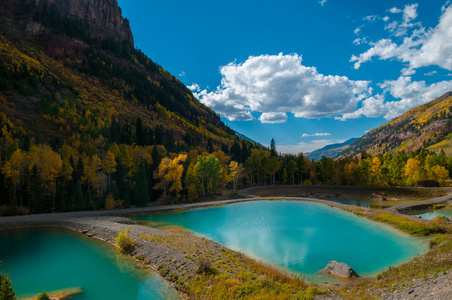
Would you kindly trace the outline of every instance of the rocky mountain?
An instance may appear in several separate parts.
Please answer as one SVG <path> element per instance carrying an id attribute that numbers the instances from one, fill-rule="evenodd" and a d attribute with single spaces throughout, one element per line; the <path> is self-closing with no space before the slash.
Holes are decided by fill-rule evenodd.
<path id="1" fill-rule="evenodd" d="M 37 13 L 41 13 L 51 7 L 56 12 L 71 19 L 79 21 L 88 26 L 90 35 L 103 38 L 111 37 L 120 42 L 126 41 L 133 46 L 134 42 L 133 37 L 128 20 L 122 17 L 122 11 L 116 0 L 17 0 L 13 1 L 9 0 L 2 0 L 0 4 L 0 18 L 2 22 L 13 26 L 19 25 L 21 28 L 34 35 L 44 34 L 48 29 L 45 25 L 33 18 Z"/>
<path id="2" fill-rule="evenodd" d="M 434 152 L 438 153 L 442 150 L 448 155 L 452 155 L 452 92 L 449 92 L 427 103 L 414 108 L 408 111 L 402 115 L 379 127 L 370 131 L 365 135 L 353 143 L 342 155 L 345 156 L 354 156 L 365 151 L 372 154 L 376 154 L 386 152 L 394 153 L 399 151 L 410 152 L 425 148 Z"/>
<path id="3" fill-rule="evenodd" d="M 318 160 L 322 158 L 323 156 L 331 158 L 336 158 L 340 156 L 340 154 L 347 150 L 351 144 L 357 140 L 357 138 L 352 138 L 342 143 L 338 143 L 325 146 L 325 147 L 321 148 L 309 153 L 307 153 L 304 155 L 310 159 Z"/>
<path id="4" fill-rule="evenodd" d="M 106 208 L 145 205 L 163 195 L 167 199 L 198 199 L 195 188 L 188 189 L 186 184 L 196 185 L 197 181 L 181 182 L 190 168 L 191 175 L 199 155 L 211 155 L 225 164 L 232 160 L 242 164 L 250 155 L 254 144 L 239 137 L 221 121 L 219 115 L 198 101 L 187 87 L 133 45 L 133 38 L 128 22 L 122 16 L 116 0 L 1 0 L 0 4 L 0 183 L 0 214 L 17 214 L 21 208 L 26 212 L 40 212 Z M 177 167 L 170 176 L 164 177 L 164 171 L 157 175 L 161 161 L 167 162 L 166 167 Z"/>

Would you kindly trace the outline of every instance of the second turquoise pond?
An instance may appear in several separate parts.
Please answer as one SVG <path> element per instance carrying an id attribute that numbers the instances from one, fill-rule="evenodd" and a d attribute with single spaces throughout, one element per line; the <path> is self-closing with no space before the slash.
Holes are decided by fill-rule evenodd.
<path id="1" fill-rule="evenodd" d="M 424 219 L 431 220 L 438 216 L 444 216 L 450 218 L 452 218 L 452 207 L 447 207 L 436 210 L 413 214 L 421 217 Z"/>
<path id="2" fill-rule="evenodd" d="M 176 225 L 184 227 L 200 235 L 251 256 L 282 267 L 292 272 L 304 275 L 308 279 L 314 281 L 325 280 L 315 272 L 326 266 L 329 261 L 334 260 L 347 263 L 360 275 L 373 275 L 391 265 L 398 264 L 428 250 L 428 246 L 425 240 L 415 238 L 384 225 L 370 221 L 340 210 L 316 203 L 289 201 L 252 201 L 196 210 L 180 211 L 136 217 L 135 220 L 155 222 L 161 226 Z"/>

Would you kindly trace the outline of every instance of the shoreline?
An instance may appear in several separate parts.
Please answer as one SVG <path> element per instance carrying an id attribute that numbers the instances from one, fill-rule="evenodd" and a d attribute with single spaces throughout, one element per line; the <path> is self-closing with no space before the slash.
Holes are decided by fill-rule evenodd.
<path id="1" fill-rule="evenodd" d="M 115 237 L 122 228 L 132 228 L 131 236 L 138 242 L 135 250 L 129 255 L 145 267 L 154 270 L 175 288 L 178 292 L 188 298 L 186 284 L 192 280 L 197 271 L 200 257 L 194 258 L 180 252 L 170 243 L 159 243 L 155 240 L 180 240 L 186 243 L 196 245 L 200 248 L 205 247 L 219 255 L 226 252 L 243 259 L 245 255 L 209 240 L 186 233 L 175 233 L 142 225 L 127 218 L 129 216 L 139 215 L 178 210 L 197 209 L 221 205 L 251 201 L 280 200 L 299 201 L 317 203 L 359 215 L 359 211 L 368 214 L 375 214 L 379 211 L 387 211 L 395 215 L 399 215 L 409 219 L 424 222 L 416 216 L 401 214 L 397 206 L 382 210 L 378 210 L 339 203 L 333 201 L 300 197 L 260 197 L 256 197 L 228 200 L 221 200 L 189 204 L 169 205 L 106 211 L 89 211 L 19 216 L 5 217 L 0 217 L 0 230 L 4 230 L 28 227 L 57 227 L 81 233 L 107 243 L 116 248 Z M 452 200 L 452 193 L 448 195 L 422 201 L 422 206 L 448 202 Z M 418 207 L 419 203 L 401 206 L 405 210 L 407 206 Z M 265 266 L 264 262 L 253 259 L 255 263 Z"/>

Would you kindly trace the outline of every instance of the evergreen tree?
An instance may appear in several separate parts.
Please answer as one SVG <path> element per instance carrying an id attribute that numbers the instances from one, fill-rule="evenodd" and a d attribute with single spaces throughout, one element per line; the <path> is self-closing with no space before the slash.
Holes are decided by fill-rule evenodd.
<path id="1" fill-rule="evenodd" d="M 11 280 L 9 279 L 9 275 L 7 274 L 4 275 L 0 274 L 0 300 L 14 300 L 16 299 L 15 294 Z"/>
<path id="2" fill-rule="evenodd" d="M 274 139 L 272 138 L 270 145 L 271 157 L 275 157 L 279 155 L 278 154 L 276 148 L 276 143 Z"/>
<path id="3" fill-rule="evenodd" d="M 149 194 L 149 190 L 148 183 L 146 175 L 146 167 L 145 162 L 142 158 L 139 163 L 138 170 L 136 175 L 135 190 L 134 188 L 135 204 L 137 206 L 146 206 L 149 202 L 150 201 Z"/>
<path id="4" fill-rule="evenodd" d="M 39 212 L 41 209 L 40 205 L 42 202 L 41 183 L 41 179 L 39 175 L 37 166 L 38 165 L 34 164 L 31 171 L 30 182 L 30 189 L 31 211 L 34 212 Z"/>
<path id="5" fill-rule="evenodd" d="M 136 144 L 140 146 L 144 146 L 146 144 L 145 131 L 143 125 L 143 123 L 140 117 L 139 116 L 136 120 L 135 128 L 136 130 Z"/>

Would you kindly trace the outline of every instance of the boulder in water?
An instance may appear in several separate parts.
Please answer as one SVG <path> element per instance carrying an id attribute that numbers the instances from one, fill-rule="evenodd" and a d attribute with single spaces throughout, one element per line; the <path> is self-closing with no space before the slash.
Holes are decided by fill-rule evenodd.
<path id="1" fill-rule="evenodd" d="M 359 275 L 350 267 L 346 264 L 335 261 L 330 261 L 324 269 L 320 270 L 320 272 L 323 272 L 328 274 L 332 274 L 338 276 L 349 278 L 359 277 Z"/>

